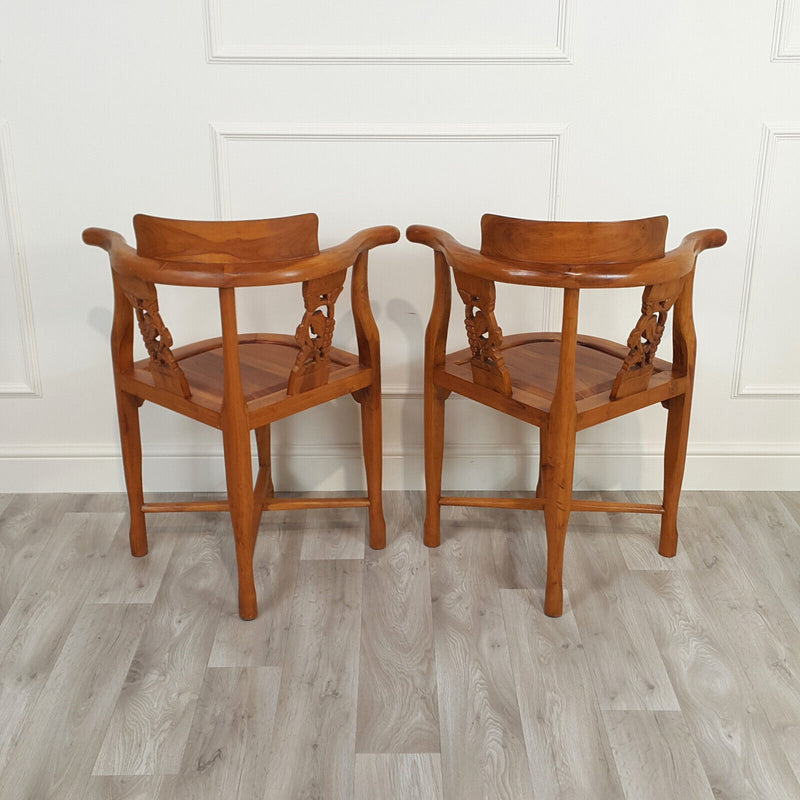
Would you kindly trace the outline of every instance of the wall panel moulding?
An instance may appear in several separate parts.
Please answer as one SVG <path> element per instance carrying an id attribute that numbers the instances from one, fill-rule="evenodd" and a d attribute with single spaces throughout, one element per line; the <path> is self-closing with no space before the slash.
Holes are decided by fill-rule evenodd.
<path id="1" fill-rule="evenodd" d="M 0 339 L 3 343 L 3 358 L 0 362 L 0 397 L 41 397 L 41 386 L 27 266 L 25 255 L 11 151 L 10 126 L 0 121 L 0 287 Z"/>
<path id="2" fill-rule="evenodd" d="M 212 124 L 211 132 L 216 212 L 219 218 L 256 218 L 314 211 L 320 215 L 320 232 L 338 242 L 362 227 L 377 224 L 407 225 L 424 222 L 445 228 L 464 241 L 478 245 L 480 215 L 486 211 L 540 219 L 560 217 L 567 130 L 562 123 L 534 125 L 299 125 L 262 127 L 243 124 Z M 422 329 L 430 309 L 430 254 L 404 240 L 371 256 L 370 280 L 385 329 L 384 396 L 419 395 L 419 379 L 410 365 L 422 351 Z M 560 317 L 560 293 L 547 289 L 531 289 L 530 300 L 538 317 L 533 322 L 550 330 Z M 507 301 L 504 320 L 511 330 L 522 324 L 526 306 Z M 410 276 L 400 284 L 391 276 Z M 464 328 L 462 319 L 453 329 Z"/>
<path id="3" fill-rule="evenodd" d="M 800 396 L 800 338 L 793 334 L 793 310 L 800 304 L 800 271 L 790 267 L 797 259 L 796 244 L 797 210 L 800 205 L 800 124 L 767 124 L 763 131 L 755 196 L 747 253 L 732 391 L 733 398 L 752 397 Z"/>
<path id="4" fill-rule="evenodd" d="M 800 2 L 796 0 L 777 0 L 772 47 L 772 61 L 776 62 L 789 61 L 800 61 Z"/>
<path id="5" fill-rule="evenodd" d="M 206 54 L 210 63 L 489 63 L 571 63 L 573 0 L 515 0 L 493 5 L 489 15 L 485 4 L 461 0 L 443 0 L 433 6 L 425 0 L 408 0 L 404 3 L 377 4 L 372 0 L 353 0 L 345 4 L 313 0 L 300 4 L 251 3 L 246 0 L 206 0 Z"/>

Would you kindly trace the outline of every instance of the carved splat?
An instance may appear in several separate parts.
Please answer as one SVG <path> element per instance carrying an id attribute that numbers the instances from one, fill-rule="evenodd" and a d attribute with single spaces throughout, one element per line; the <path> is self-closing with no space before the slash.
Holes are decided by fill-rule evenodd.
<path id="1" fill-rule="evenodd" d="M 496 295 L 494 282 L 456 270 L 454 270 L 456 285 L 460 296 L 465 305 L 465 324 L 469 345 L 472 355 L 471 364 L 473 380 L 478 384 L 509 396 L 511 395 L 511 384 L 510 377 L 501 352 L 503 336 L 494 314 Z"/>
<path id="2" fill-rule="evenodd" d="M 343 287 L 346 271 L 341 271 L 319 278 L 303 282 L 302 289 L 305 306 L 305 314 L 296 330 L 295 337 L 299 350 L 295 364 L 290 374 L 287 389 L 289 396 L 323 385 L 327 382 L 330 370 L 330 351 L 335 323 L 334 314 L 334 305 Z"/>
<path id="3" fill-rule="evenodd" d="M 174 340 L 160 315 L 156 289 L 152 283 L 126 277 L 118 276 L 123 292 L 134 310 L 142 337 L 150 359 L 148 367 L 156 386 L 181 395 L 186 398 L 192 395 L 184 374 L 173 355 L 171 348 Z"/>
<path id="4" fill-rule="evenodd" d="M 644 287 L 641 316 L 626 341 L 629 351 L 615 379 L 610 396 L 612 400 L 619 399 L 646 389 L 653 371 L 653 360 L 664 331 L 668 314 L 681 292 L 683 285 L 683 280 Z"/>

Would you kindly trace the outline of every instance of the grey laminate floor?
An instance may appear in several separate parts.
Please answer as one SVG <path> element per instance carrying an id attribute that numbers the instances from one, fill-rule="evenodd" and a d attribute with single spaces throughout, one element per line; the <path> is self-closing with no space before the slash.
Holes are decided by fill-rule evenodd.
<path id="1" fill-rule="evenodd" d="M 265 514 L 256 551 L 261 615 L 248 624 L 236 616 L 235 565 L 228 523 L 223 515 L 167 515 L 150 517 L 150 556 L 140 560 L 128 556 L 122 496 L 0 495 L 0 800 L 175 798 L 341 799 L 628 798 L 787 798 L 800 798 L 800 493 L 684 493 L 680 517 L 681 545 L 676 559 L 662 560 L 655 552 L 657 518 L 577 514 L 571 520 L 565 564 L 566 613 L 557 621 L 543 616 L 544 534 L 541 513 L 451 508 L 443 511 L 443 545 L 432 551 L 421 545 L 421 494 L 387 493 L 388 548 L 378 553 L 365 547 L 363 511 Z"/>

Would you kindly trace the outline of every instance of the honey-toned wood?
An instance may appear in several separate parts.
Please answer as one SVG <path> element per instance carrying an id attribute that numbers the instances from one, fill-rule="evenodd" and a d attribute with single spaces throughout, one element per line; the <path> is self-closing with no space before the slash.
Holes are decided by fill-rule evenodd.
<path id="1" fill-rule="evenodd" d="M 408 228 L 407 239 L 431 247 L 435 255 L 435 291 L 425 346 L 425 471 L 427 495 L 424 542 L 433 548 L 440 543 L 440 507 L 456 505 L 543 510 L 548 544 L 544 610 L 551 617 L 562 613 L 562 578 L 565 535 L 571 511 L 637 512 L 661 515 L 660 554 L 674 557 L 677 544 L 677 509 L 684 469 L 693 383 L 696 341 L 692 317 L 693 274 L 698 253 L 725 244 L 726 234 L 717 228 L 689 233 L 675 250 L 664 252 L 668 221 L 665 216 L 618 222 L 554 222 L 516 219 L 487 214 L 483 217 L 481 250 L 466 247 L 442 230 L 417 224 Z M 441 496 L 441 476 L 443 456 L 444 402 L 452 391 L 540 428 L 540 469 L 535 498 Z M 668 408 L 663 504 L 611 503 L 571 499 L 576 432 L 658 402 Z M 503 336 L 495 316 L 495 286 L 495 282 L 564 289 L 562 331 Z M 641 315 L 625 344 L 578 334 L 579 290 L 643 286 Z M 465 307 L 469 348 L 446 354 L 450 301 L 450 268 Z M 673 363 L 655 356 L 671 309 L 673 313 Z"/>
<path id="2" fill-rule="evenodd" d="M 664 245 L 668 224 L 666 216 L 619 222 L 604 222 L 568 221 L 553 225 L 550 221 L 522 220 L 485 213 L 481 220 L 481 253 L 488 256 L 514 260 L 527 260 L 531 255 L 536 262 L 556 264 L 596 264 L 655 259 L 664 255 Z"/>
<path id="3" fill-rule="evenodd" d="M 474 382 L 507 395 L 511 395 L 511 386 L 509 374 L 504 362 L 501 350 L 503 338 L 501 329 L 497 322 L 494 312 L 496 297 L 494 282 L 455 270 L 454 276 L 460 297 L 465 305 L 465 326 L 472 357 L 470 363 Z"/>
<path id="4" fill-rule="evenodd" d="M 718 229 L 701 230 L 687 235 L 678 247 L 660 257 L 653 257 L 643 261 L 636 258 L 625 260 L 596 262 L 592 260 L 571 259 L 540 260 L 537 254 L 527 255 L 520 253 L 516 259 L 492 257 L 460 244 L 449 234 L 439 229 L 421 225 L 412 225 L 407 230 L 408 239 L 428 246 L 445 254 L 447 263 L 452 267 L 487 279 L 519 285 L 547 286 L 557 288 L 616 288 L 652 285 L 678 279 L 692 272 L 696 255 L 708 248 L 723 246 L 727 238 L 725 232 Z M 581 236 L 579 227 L 575 236 Z M 579 249 L 586 250 L 585 244 Z"/>
<path id="5" fill-rule="evenodd" d="M 138 214 L 133 219 L 138 254 L 142 256 L 173 261 L 186 261 L 198 256 L 200 260 L 216 260 L 221 262 L 268 261 L 305 257 L 319 253 L 318 236 L 318 218 L 316 214 L 308 213 L 288 217 L 257 221 L 245 220 L 218 221 L 210 225 L 205 221 L 167 219 Z"/>
<path id="6" fill-rule="evenodd" d="M 133 556 L 147 554 L 145 513 L 169 511 L 227 511 L 231 517 L 236 551 L 240 617 L 251 620 L 258 614 L 252 558 L 262 511 L 272 509 L 368 506 L 371 546 L 378 548 L 386 543 L 381 498 L 381 410 L 379 336 L 370 308 L 366 275 L 369 249 L 397 241 L 400 231 L 388 225 L 364 230 L 337 246 L 320 251 L 317 238 L 318 220 L 314 213 L 268 220 L 204 222 L 166 219 L 142 215 L 133 217 L 138 249 L 129 247 L 120 234 L 95 227 L 84 230 L 83 242 L 106 249 L 110 258 L 115 298 L 111 344 L 123 462 L 130 512 L 130 545 Z M 367 498 L 303 499 L 275 499 L 270 462 L 270 422 L 351 393 L 361 405 L 363 446 L 368 489 Z M 143 503 L 142 456 L 138 409 L 146 400 L 216 428 L 222 432 L 228 500 Z M 236 288 L 301 282 L 305 311 L 294 336 L 268 333 L 241 334 L 236 325 Z M 216 288 L 219 292 L 221 336 L 178 347 L 158 310 L 157 284 Z M 350 266 L 354 266 L 351 297 L 359 353 L 355 355 L 332 347 L 335 305 Z M 133 361 L 134 316 L 148 352 L 148 359 Z M 251 464 L 251 431 L 255 432 L 259 468 L 254 483 Z"/>
<path id="7" fill-rule="evenodd" d="M 369 368 L 373 380 L 370 384 L 354 392 L 353 396 L 361 406 L 362 444 L 367 479 L 370 546 L 377 550 L 385 546 L 386 530 L 382 502 L 382 452 L 381 441 L 382 419 L 380 390 L 381 380 L 381 367 L 378 329 L 371 311 L 368 289 L 367 254 L 365 250 L 355 259 L 351 283 L 351 304 L 358 347 L 360 364 Z"/>
<path id="8" fill-rule="evenodd" d="M 148 367 L 152 374 L 154 383 L 168 390 L 188 398 L 191 393 L 184 375 L 171 350 L 173 339 L 159 312 L 157 293 L 154 284 L 137 280 L 128 275 L 117 279 L 120 288 L 134 310 L 139 329 L 150 359 Z"/>
<path id="9" fill-rule="evenodd" d="M 334 314 L 334 305 L 343 288 L 346 272 L 339 272 L 320 278 L 304 282 L 302 290 L 306 311 L 296 331 L 295 338 L 299 348 L 295 365 L 290 374 L 287 390 L 292 395 L 327 383 L 330 371 L 330 351 L 335 323 Z"/>
<path id="10" fill-rule="evenodd" d="M 641 315 L 630 335 L 627 344 L 630 349 L 617 375 L 609 397 L 614 400 L 646 390 L 653 372 L 653 360 L 667 321 L 667 314 L 682 291 L 684 280 L 679 280 L 668 284 L 649 286 L 644 289 Z"/>
<path id="11" fill-rule="evenodd" d="M 448 265 L 443 254 L 436 250 L 434 256 L 435 282 L 433 306 L 425 336 L 424 381 L 424 430 L 425 452 L 424 466 L 426 487 L 426 511 L 424 523 L 424 543 L 430 547 L 438 546 L 440 542 L 440 524 L 439 501 L 441 494 L 441 480 L 443 453 L 444 403 L 450 391 L 437 386 L 434 376 L 444 366 L 448 324 L 451 305 L 451 283 Z"/>

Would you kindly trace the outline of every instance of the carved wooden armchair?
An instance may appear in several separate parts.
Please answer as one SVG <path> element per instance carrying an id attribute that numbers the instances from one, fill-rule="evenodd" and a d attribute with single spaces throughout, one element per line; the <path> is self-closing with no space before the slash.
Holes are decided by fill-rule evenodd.
<path id="1" fill-rule="evenodd" d="M 637 512 L 661 514 L 660 555 L 675 556 L 677 544 L 677 509 L 684 468 L 694 371 L 696 342 L 692 314 L 692 288 L 696 257 L 703 250 L 724 245 L 727 236 L 721 229 L 698 231 L 685 237 L 679 247 L 665 254 L 666 216 L 623 222 L 546 222 L 515 219 L 484 214 L 481 251 L 463 246 L 442 230 L 423 226 L 408 227 L 407 239 L 432 247 L 435 258 L 435 296 L 425 342 L 424 416 L 427 501 L 424 538 L 428 547 L 440 544 L 440 507 L 454 505 L 544 510 L 548 553 L 544 611 L 552 617 L 562 614 L 562 566 L 566 529 L 571 511 Z M 441 477 L 443 454 L 444 402 L 452 391 L 539 427 L 540 433 L 540 472 L 535 499 L 441 496 Z M 660 401 L 668 410 L 662 505 L 579 501 L 571 498 L 576 432 Z M 561 333 L 524 333 L 504 337 L 495 314 L 495 281 L 564 289 Z M 576 333 L 580 289 L 644 286 L 641 314 L 625 345 Z M 469 349 L 445 354 L 451 297 L 450 267 L 464 308 Z M 655 357 L 669 312 L 674 307 L 672 364 Z"/>
<path id="2" fill-rule="evenodd" d="M 318 219 L 314 213 L 270 220 L 205 222 L 172 220 L 140 215 L 133 218 L 138 249 L 129 248 L 120 234 L 96 228 L 84 230 L 83 241 L 109 251 L 115 297 L 111 344 L 124 470 L 130 509 L 130 547 L 134 557 L 147 554 L 145 513 L 169 511 L 228 511 L 231 516 L 236 550 L 240 617 L 251 620 L 258 615 L 253 573 L 253 551 L 262 510 L 276 509 L 368 506 L 370 546 L 381 549 L 386 542 L 381 497 L 382 467 L 379 336 L 370 308 L 367 285 L 368 249 L 399 240 L 399 230 L 389 226 L 363 230 L 342 244 L 320 252 L 317 239 Z M 363 448 L 368 487 L 367 498 L 275 499 L 270 468 L 270 422 L 350 393 L 361 405 Z M 145 503 L 143 499 L 138 409 L 145 399 L 222 431 L 227 489 L 226 501 Z M 173 339 L 159 313 L 156 284 L 216 288 L 219 294 L 221 336 L 173 349 Z M 294 336 L 264 333 L 238 334 L 235 303 L 235 289 L 300 282 L 305 311 Z M 351 299 L 359 355 L 333 348 L 334 306 L 352 264 Z M 138 325 L 150 357 L 133 361 L 134 320 Z M 253 487 L 250 431 L 255 431 L 259 470 Z"/>

